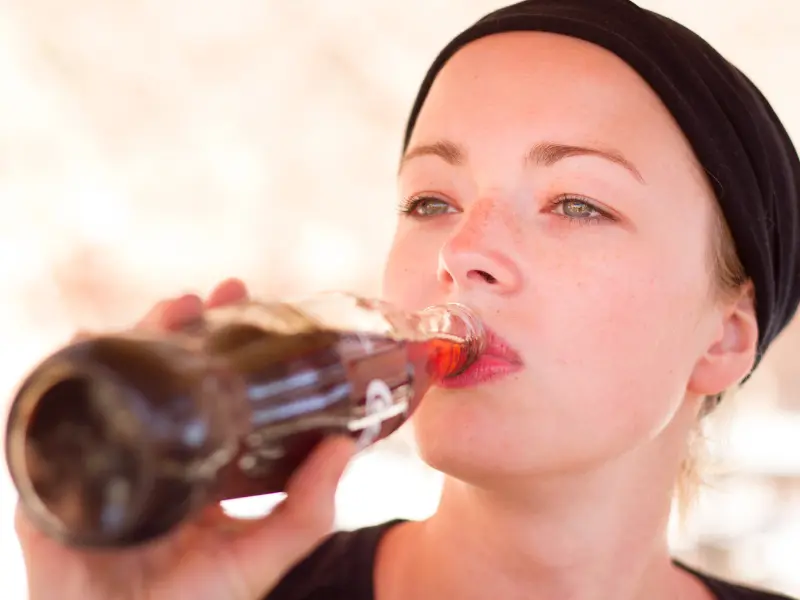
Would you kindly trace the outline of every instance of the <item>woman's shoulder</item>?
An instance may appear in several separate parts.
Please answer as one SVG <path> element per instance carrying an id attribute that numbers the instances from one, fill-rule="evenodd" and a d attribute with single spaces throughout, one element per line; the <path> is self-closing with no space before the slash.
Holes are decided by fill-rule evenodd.
<path id="1" fill-rule="evenodd" d="M 264 600 L 337 600 L 341 599 L 354 600 L 373 600 L 373 574 L 376 551 L 381 538 L 387 530 L 403 521 L 396 520 L 373 526 L 350 531 L 339 531 L 329 536 L 313 551 L 290 570 L 278 585 Z"/>
<path id="2" fill-rule="evenodd" d="M 678 566 L 692 574 L 703 582 L 706 587 L 712 592 L 717 600 L 797 600 L 797 599 L 758 588 L 750 587 L 717 578 L 694 568 L 688 566 L 678 561 L 674 561 Z"/>

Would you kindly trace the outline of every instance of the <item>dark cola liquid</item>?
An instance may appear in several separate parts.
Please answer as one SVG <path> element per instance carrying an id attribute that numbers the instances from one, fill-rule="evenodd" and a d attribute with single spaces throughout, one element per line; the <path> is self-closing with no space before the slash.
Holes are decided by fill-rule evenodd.
<path id="1" fill-rule="evenodd" d="M 217 501 L 284 491 L 289 478 L 320 441 L 329 434 L 346 434 L 367 446 L 394 431 L 407 419 L 432 381 L 464 366 L 463 345 L 441 337 L 427 342 L 398 341 L 387 337 L 321 330 L 284 335 L 249 325 L 233 324 L 206 333 L 201 350 L 174 341 L 141 339 L 138 335 L 99 338 L 71 346 L 48 359 L 27 379 L 13 404 L 7 432 L 7 459 L 23 505 L 39 528 L 68 544 L 98 546 L 120 546 L 140 543 L 162 535 L 202 507 Z"/>
<path id="2" fill-rule="evenodd" d="M 267 335 L 262 342 L 257 339 L 264 332 L 252 332 L 254 344 L 247 353 L 236 352 L 237 372 L 246 373 L 249 404 L 252 408 L 252 430 L 241 442 L 239 453 L 221 472 L 218 499 L 230 499 L 283 491 L 291 475 L 325 436 L 332 434 L 348 435 L 365 447 L 395 431 L 410 415 L 433 380 L 457 369 L 462 359 L 463 346 L 456 341 L 440 338 L 419 342 L 402 341 L 369 334 L 319 332 L 301 336 L 296 335 L 284 337 Z M 265 381 L 275 391 L 263 394 Z"/>

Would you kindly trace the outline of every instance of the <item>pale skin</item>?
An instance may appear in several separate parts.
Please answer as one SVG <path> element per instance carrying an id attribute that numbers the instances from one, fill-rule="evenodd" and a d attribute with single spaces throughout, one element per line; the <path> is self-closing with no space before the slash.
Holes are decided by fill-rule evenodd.
<path id="1" fill-rule="evenodd" d="M 488 599 L 643 600 L 712 598 L 696 579 L 671 565 L 665 536 L 672 492 L 703 397 L 726 390 L 747 374 L 753 363 L 758 335 L 751 286 L 726 295 L 716 293 L 711 258 L 714 199 L 684 137 L 652 91 L 622 61 L 601 49 L 573 39 L 541 33 L 510 33 L 484 38 L 462 49 L 440 72 L 421 113 L 399 179 L 399 197 L 426 200 L 400 219 L 383 281 L 386 299 L 411 310 L 451 299 L 469 304 L 521 354 L 525 369 L 507 378 L 465 390 L 432 389 L 413 418 L 422 458 L 447 475 L 441 505 L 432 519 L 391 529 L 379 551 L 375 581 L 378 600 Z M 21 515 L 18 522 L 33 598 L 97 599 L 113 597 L 167 600 L 178 598 L 257 600 L 325 533 L 331 522 L 335 486 L 353 447 L 341 441 L 321 450 L 298 476 L 284 509 L 260 523 L 231 532 L 231 521 L 217 513 L 150 548 L 96 557 L 58 546 L 35 533 Z M 167 327 L 204 309 L 201 300 L 190 296 L 160 306 L 144 325 Z M 241 282 L 224 282 L 207 301 L 211 304 L 239 301 L 246 293 Z M 612 159 L 564 152 L 546 143 L 612 151 Z"/>

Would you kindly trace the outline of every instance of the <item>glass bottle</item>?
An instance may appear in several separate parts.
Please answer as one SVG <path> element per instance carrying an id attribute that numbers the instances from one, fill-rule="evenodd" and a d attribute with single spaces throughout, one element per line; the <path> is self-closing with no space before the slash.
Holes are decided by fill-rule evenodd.
<path id="1" fill-rule="evenodd" d="M 384 302 L 341 293 L 327 293 L 298 302 L 250 302 L 208 310 L 201 321 L 174 332 L 127 331 L 96 336 L 70 344 L 47 358 L 24 380 L 11 406 L 6 435 L 6 458 L 23 507 L 36 527 L 63 543 L 80 546 L 130 546 L 159 537 L 211 502 L 283 491 L 289 477 L 323 438 L 330 434 L 349 434 L 363 449 L 393 432 L 407 420 L 428 388 L 438 380 L 461 372 L 475 360 L 485 345 L 482 323 L 467 307 L 457 304 L 436 305 L 415 313 L 405 313 Z"/>

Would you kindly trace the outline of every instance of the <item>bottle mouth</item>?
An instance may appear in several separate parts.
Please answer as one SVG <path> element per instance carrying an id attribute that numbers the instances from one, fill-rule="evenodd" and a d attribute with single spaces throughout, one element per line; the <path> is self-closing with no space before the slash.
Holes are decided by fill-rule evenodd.
<path id="1" fill-rule="evenodd" d="M 424 309 L 419 313 L 424 319 L 426 332 L 431 335 L 457 342 L 461 348 L 456 368 L 447 373 L 446 377 L 453 377 L 461 374 L 471 367 L 484 352 L 487 344 L 487 332 L 482 320 L 475 311 L 464 304 L 453 302 L 430 306 Z"/>
<path id="2" fill-rule="evenodd" d="M 135 525 L 145 506 L 147 496 L 152 486 L 150 463 L 141 420 L 135 416 L 133 391 L 114 379 L 113 374 L 96 369 L 82 369 L 64 365 L 48 365 L 21 390 L 12 412 L 7 435 L 9 465 L 12 477 L 33 520 L 51 535 L 89 544 L 120 536 Z"/>
<path id="3" fill-rule="evenodd" d="M 431 330 L 440 333 L 459 339 L 468 344 L 476 356 L 484 351 L 486 344 L 486 330 L 482 320 L 474 310 L 464 304 L 453 302 L 430 306 L 423 310 L 420 314 L 435 316 L 437 321 L 427 323 Z"/>
<path id="4" fill-rule="evenodd" d="M 474 310 L 463 304 L 452 302 L 445 305 L 449 312 L 462 321 L 462 329 L 465 340 L 470 343 L 476 355 L 481 353 L 485 350 L 487 333 L 483 321 Z"/>

